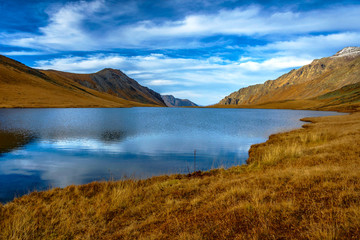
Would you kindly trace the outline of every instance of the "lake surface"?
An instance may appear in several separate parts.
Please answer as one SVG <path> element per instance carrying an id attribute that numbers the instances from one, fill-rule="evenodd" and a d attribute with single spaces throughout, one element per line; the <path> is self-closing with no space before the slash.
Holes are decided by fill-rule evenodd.
<path id="1" fill-rule="evenodd" d="M 94 109 L 0 109 L 0 202 L 5 202 L 34 190 L 43 190 L 52 187 L 63 187 L 73 184 L 82 184 L 97 180 L 119 179 L 125 177 L 134 177 L 143 178 L 155 175 L 192 172 L 194 168 L 194 152 L 196 149 L 196 170 L 208 170 L 212 168 L 232 166 L 245 163 L 250 145 L 266 141 L 270 134 L 299 127 L 304 124 L 299 118 L 314 116 L 337 115 L 338 113 L 330 112 L 248 109 L 202 109 L 180 108 L 151 108 L 105 109 L 98 108 Z"/>

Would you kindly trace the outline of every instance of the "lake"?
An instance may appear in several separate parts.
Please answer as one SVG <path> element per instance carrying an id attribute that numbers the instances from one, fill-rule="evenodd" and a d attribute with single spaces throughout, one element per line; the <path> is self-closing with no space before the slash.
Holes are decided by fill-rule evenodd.
<path id="1" fill-rule="evenodd" d="M 247 109 L 205 109 L 183 108 L 133 108 L 111 109 L 94 108 L 92 109 L 0 109 L 0 202 L 5 202 L 34 190 L 43 190 L 52 187 L 63 187 L 73 184 L 82 184 L 98 180 L 120 179 L 127 177 L 143 178 L 161 174 L 186 173 L 196 170 L 207 170 L 220 167 L 228 167 L 245 163 L 250 145 L 266 141 L 270 134 L 297 128 L 304 124 L 299 118 L 316 116 L 335 115 L 339 113 L 308 111 Z"/>

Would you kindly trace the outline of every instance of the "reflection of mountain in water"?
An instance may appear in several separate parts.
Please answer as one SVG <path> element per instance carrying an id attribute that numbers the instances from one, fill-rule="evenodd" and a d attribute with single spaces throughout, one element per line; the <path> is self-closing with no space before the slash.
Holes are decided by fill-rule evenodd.
<path id="1" fill-rule="evenodd" d="M 58 129 L 56 130 L 50 129 L 37 132 L 37 134 L 40 138 L 55 142 L 64 140 L 68 141 L 89 140 L 98 140 L 105 143 L 118 142 L 125 140 L 129 136 L 131 135 L 130 131 L 121 130 L 105 129 L 92 129 L 88 131 L 84 131 L 83 129 L 78 129 L 70 127 L 67 129 Z"/>
<path id="2" fill-rule="evenodd" d="M 102 133 L 101 136 L 100 140 L 104 141 L 105 142 L 119 142 L 127 137 L 127 134 L 125 132 L 119 131 L 106 131 Z"/>
<path id="3" fill-rule="evenodd" d="M 27 131 L 20 131 L 22 130 L 14 131 L 7 130 L 5 131 L 0 131 L 0 156 L 4 153 L 9 152 L 17 148 L 23 147 L 24 146 L 35 140 L 35 136 L 34 135 Z"/>
<path id="4" fill-rule="evenodd" d="M 63 187 L 73 184 L 82 184 L 97 180 L 113 178 L 117 179 L 123 176 L 146 177 L 163 174 L 184 173 L 192 169 L 194 158 L 194 149 L 196 149 L 196 169 L 206 170 L 219 166 L 224 167 L 241 164 L 246 160 L 249 146 L 265 140 L 271 133 L 302 126 L 302 123 L 297 119 L 311 116 L 332 115 L 325 112 L 308 112 L 277 110 L 202 109 L 182 108 L 145 108 L 113 109 L 109 108 L 67 109 L 0 109 L 0 152 L 8 152 L 0 157 L 0 187 L 0 198 L 0 202 L 12 199 L 15 194 L 19 196 L 28 191 L 40 190 L 50 186 L 55 187 Z"/>

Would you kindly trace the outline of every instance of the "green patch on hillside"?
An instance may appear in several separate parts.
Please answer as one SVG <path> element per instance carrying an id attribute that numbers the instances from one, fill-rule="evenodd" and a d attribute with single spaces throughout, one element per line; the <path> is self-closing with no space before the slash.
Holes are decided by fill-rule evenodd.
<path id="1" fill-rule="evenodd" d="M 320 96 L 315 99 L 324 100 L 330 99 L 333 101 L 342 102 L 340 103 L 351 102 L 360 102 L 360 82 L 357 83 L 348 85 L 343 87 L 339 89 Z"/>

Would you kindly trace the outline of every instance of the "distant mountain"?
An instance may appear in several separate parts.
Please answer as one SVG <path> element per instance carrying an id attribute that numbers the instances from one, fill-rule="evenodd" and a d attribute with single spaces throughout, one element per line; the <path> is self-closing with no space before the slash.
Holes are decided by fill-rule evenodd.
<path id="1" fill-rule="evenodd" d="M 79 74 L 50 70 L 44 72 L 52 72 L 65 77 L 69 78 L 86 87 L 102 92 L 106 93 L 128 100 L 149 104 L 154 104 L 162 106 L 166 106 L 160 94 L 148 88 L 141 85 L 133 79 L 129 77 L 119 70 L 111 69 L 112 68 L 107 68 L 98 72 L 90 74 Z"/>
<path id="2" fill-rule="evenodd" d="M 304 66 L 299 69 L 291 71 L 275 80 L 271 80 L 267 81 L 263 84 L 259 84 L 243 88 L 231 94 L 220 101 L 219 105 L 247 106 L 256 105 L 261 105 L 271 103 L 287 102 L 310 99 L 314 100 L 322 100 L 316 97 L 318 97 L 339 89 L 345 86 L 360 82 L 360 47 L 347 47 L 338 52 L 334 55 L 330 57 L 315 60 L 310 64 Z"/>
<path id="3" fill-rule="evenodd" d="M 140 85 L 134 80 L 127 78 L 126 75 L 117 70 L 107 69 L 94 74 L 83 75 L 53 71 L 53 70 L 48 71 L 33 69 L 19 62 L 1 55 L 0 56 L 0 107 L 104 107 L 122 107 L 145 106 L 165 106 L 160 94 Z M 74 82 L 74 76 L 81 76 L 85 79 L 82 85 L 79 80 Z M 126 91 L 120 91 L 120 86 L 125 86 Z M 86 82 L 94 84 L 87 86 L 84 82 Z"/>
<path id="4" fill-rule="evenodd" d="M 174 96 L 170 95 L 163 95 L 161 96 L 165 103 L 168 107 L 177 107 L 194 106 L 198 106 L 198 105 L 187 99 L 183 99 L 175 98 Z"/>

